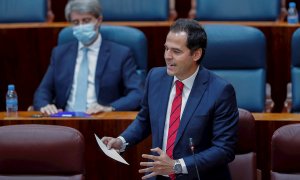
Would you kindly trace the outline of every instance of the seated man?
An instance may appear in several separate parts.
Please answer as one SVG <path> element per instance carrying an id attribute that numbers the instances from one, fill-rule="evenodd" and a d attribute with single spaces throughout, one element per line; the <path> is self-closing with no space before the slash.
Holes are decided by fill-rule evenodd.
<path id="1" fill-rule="evenodd" d="M 67 20 L 73 24 L 73 34 L 79 42 L 72 42 L 57 46 L 53 50 L 50 64 L 46 73 L 34 96 L 34 109 L 47 114 L 53 114 L 59 111 L 79 111 L 89 113 L 94 113 L 112 111 L 120 111 L 135 110 L 139 107 L 142 96 L 142 81 L 136 72 L 137 67 L 132 53 L 128 47 L 108 41 L 102 39 L 101 35 L 98 30 L 102 22 L 102 12 L 98 0 L 74 0 L 67 3 L 65 10 L 65 15 Z"/>

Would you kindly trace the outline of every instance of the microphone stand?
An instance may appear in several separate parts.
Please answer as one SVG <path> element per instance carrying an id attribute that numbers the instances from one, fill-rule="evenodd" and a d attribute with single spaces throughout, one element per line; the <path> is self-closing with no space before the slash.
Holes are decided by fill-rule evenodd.
<path id="1" fill-rule="evenodd" d="M 197 179 L 200 180 L 200 178 L 198 168 L 196 162 L 196 160 L 194 152 L 194 147 L 192 138 L 189 138 L 191 151 L 193 156 L 194 162 L 195 167 L 197 175 Z"/>

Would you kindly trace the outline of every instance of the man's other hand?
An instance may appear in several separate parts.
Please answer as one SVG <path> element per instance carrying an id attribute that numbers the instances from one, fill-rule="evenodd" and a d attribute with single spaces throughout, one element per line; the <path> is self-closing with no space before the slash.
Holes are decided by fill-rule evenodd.
<path id="1" fill-rule="evenodd" d="M 140 165 L 145 167 L 147 168 L 141 169 L 140 168 L 139 173 L 147 173 L 146 175 L 142 177 L 142 179 L 146 179 L 150 178 L 154 176 L 161 175 L 166 175 L 173 174 L 174 172 L 173 167 L 175 163 L 175 160 L 171 159 L 166 153 L 159 148 L 158 147 L 150 150 L 153 152 L 155 152 L 160 156 L 156 156 L 147 154 L 143 154 L 142 157 L 147 159 L 151 161 L 147 162 L 141 162 Z"/>
<path id="2" fill-rule="evenodd" d="M 45 106 L 40 109 L 40 111 L 44 114 L 50 115 L 53 114 L 63 111 L 62 109 L 57 109 L 57 107 L 53 104 L 49 104 Z"/>

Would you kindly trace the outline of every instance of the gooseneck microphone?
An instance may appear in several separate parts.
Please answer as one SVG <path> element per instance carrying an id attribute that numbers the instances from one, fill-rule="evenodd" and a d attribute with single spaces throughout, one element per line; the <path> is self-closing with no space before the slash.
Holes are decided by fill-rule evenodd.
<path id="1" fill-rule="evenodd" d="M 195 168 L 196 170 L 198 180 L 200 180 L 200 178 L 198 168 L 196 162 L 196 160 L 194 152 L 194 148 L 193 139 L 191 138 L 189 138 L 189 145 L 193 156 Z"/>

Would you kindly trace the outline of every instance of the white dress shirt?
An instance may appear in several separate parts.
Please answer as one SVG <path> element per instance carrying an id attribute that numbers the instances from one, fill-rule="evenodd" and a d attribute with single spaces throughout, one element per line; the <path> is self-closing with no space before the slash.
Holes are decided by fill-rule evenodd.
<path id="1" fill-rule="evenodd" d="M 175 75 L 173 82 L 171 92 L 169 96 L 168 106 L 166 116 L 166 118 L 164 130 L 163 143 L 162 150 L 166 152 L 166 148 L 168 136 L 169 125 L 171 109 L 172 103 L 176 93 L 176 88 L 175 83 L 178 79 Z M 188 78 L 182 81 L 181 81 L 184 85 L 182 95 L 182 101 L 181 108 L 180 121 L 184 111 L 187 101 L 194 83 L 194 81 L 199 70 L 199 65 L 197 69 L 189 78 Z M 182 166 L 183 173 L 188 173 L 185 163 L 183 159 L 179 159 L 180 163 Z"/>
<path id="2" fill-rule="evenodd" d="M 95 76 L 98 57 L 98 55 L 100 51 L 102 40 L 101 34 L 99 34 L 95 42 L 89 46 L 88 47 L 88 55 L 87 53 L 88 59 L 88 78 L 87 99 L 87 108 L 86 106 L 87 110 L 92 104 L 97 103 L 97 100 L 95 86 Z M 73 81 L 70 94 L 67 103 L 66 110 L 69 111 L 73 111 L 73 108 L 75 101 L 76 88 L 78 84 L 81 85 L 77 82 L 77 78 L 81 62 L 83 58 L 83 50 L 82 50 L 84 46 L 81 42 L 78 42 L 78 48 L 76 62 L 74 74 Z"/>
<path id="3" fill-rule="evenodd" d="M 168 105 L 167 110 L 165 123 L 163 141 L 163 145 L 162 149 L 165 153 L 166 151 L 167 139 L 168 135 L 169 125 L 171 109 L 172 104 L 176 91 L 175 83 L 178 79 L 175 75 L 174 77 L 172 87 L 169 97 Z M 195 72 L 188 78 L 182 81 L 181 81 L 184 85 L 183 91 L 182 94 L 182 103 L 181 108 L 180 121 L 182 115 L 192 88 L 194 83 L 194 81 L 197 75 L 199 70 L 199 66 L 198 66 Z M 179 159 L 180 163 L 182 166 L 182 173 L 186 174 L 188 173 L 186 165 L 183 159 Z M 123 143 L 122 147 L 120 151 L 121 152 L 123 152 L 128 144 L 124 138 L 125 137 L 120 136 L 118 137 Z"/>

